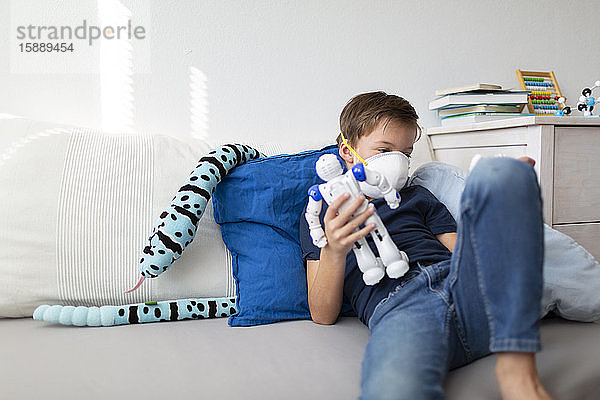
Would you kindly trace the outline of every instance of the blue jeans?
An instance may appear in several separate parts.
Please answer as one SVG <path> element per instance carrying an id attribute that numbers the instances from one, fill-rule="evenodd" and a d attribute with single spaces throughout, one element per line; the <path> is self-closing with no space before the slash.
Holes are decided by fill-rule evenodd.
<path id="1" fill-rule="evenodd" d="M 539 330 L 540 300 L 542 295 L 543 235 L 542 202 L 534 168 L 525 163 L 511 158 L 491 158 L 480 160 L 467 179 L 460 200 L 457 241 L 451 259 L 409 271 L 395 289 L 377 305 L 368 323 L 371 336 L 366 348 L 362 364 L 361 399 L 444 399 L 442 385 L 448 370 L 462 366 L 491 353 L 504 351 L 535 352 L 541 349 Z"/>
<path id="2" fill-rule="evenodd" d="M 563 318 L 583 322 L 600 321 L 600 264 L 590 253 L 568 236 L 544 224 L 544 263 L 543 267 L 544 283 L 541 304 L 541 317 L 552 311 Z M 459 220 L 460 198 L 465 186 L 466 174 L 460 169 L 454 166 L 439 162 L 429 162 L 416 169 L 407 183 L 420 185 L 428 189 L 444 204 L 455 219 Z"/>

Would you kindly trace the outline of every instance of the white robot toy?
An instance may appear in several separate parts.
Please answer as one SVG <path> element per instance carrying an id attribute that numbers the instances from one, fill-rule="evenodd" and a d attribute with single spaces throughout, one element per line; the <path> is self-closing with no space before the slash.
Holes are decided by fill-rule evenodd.
<path id="1" fill-rule="evenodd" d="M 330 205 L 336 198 L 345 193 L 350 193 L 350 198 L 340 206 L 340 211 L 348 207 L 355 198 L 366 190 L 360 189 L 365 185 L 374 186 L 383 196 L 390 208 L 395 209 L 400 205 L 400 197 L 396 189 L 392 187 L 384 175 L 360 163 L 355 165 L 344 174 L 340 159 L 334 154 L 325 154 L 320 157 L 316 163 L 316 170 L 318 175 L 325 183 L 312 186 L 309 190 L 309 200 L 305 217 L 308 223 L 312 240 L 317 247 L 322 248 L 328 243 L 319 218 L 323 199 Z M 397 278 L 403 276 L 409 269 L 408 258 L 405 252 L 399 250 L 391 238 L 380 217 L 376 212 L 366 220 L 365 224 L 375 223 L 375 228 L 370 232 L 381 258 L 376 257 L 364 237 L 354 243 L 353 248 L 365 284 L 372 285 L 378 283 L 386 273 L 391 278 Z M 353 215 L 355 217 L 367 209 L 369 202 L 365 199 L 363 203 Z M 406 164 L 406 174 L 409 169 Z"/>

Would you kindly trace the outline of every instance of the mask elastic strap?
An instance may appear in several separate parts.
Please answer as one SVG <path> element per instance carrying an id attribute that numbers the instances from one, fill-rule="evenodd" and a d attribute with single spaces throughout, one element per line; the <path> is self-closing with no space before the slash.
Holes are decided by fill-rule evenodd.
<path id="1" fill-rule="evenodd" d="M 340 134 L 343 142 L 351 151 L 365 166 L 368 164 L 348 143 L 345 138 L 342 132 L 340 130 Z"/>

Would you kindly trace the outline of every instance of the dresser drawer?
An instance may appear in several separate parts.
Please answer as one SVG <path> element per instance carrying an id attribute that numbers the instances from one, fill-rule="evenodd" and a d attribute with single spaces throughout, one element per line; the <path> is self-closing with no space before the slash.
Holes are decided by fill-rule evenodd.
<path id="1" fill-rule="evenodd" d="M 597 128 L 585 127 L 555 127 L 555 133 L 554 158 L 553 223 L 594 222 L 600 222 L 600 163 L 598 159 L 600 152 L 600 133 Z"/>
<path id="2" fill-rule="evenodd" d="M 590 224 L 576 224 L 554 225 L 553 228 L 571 237 L 589 252 L 598 260 L 600 260 L 600 223 L 592 223 Z"/>
<path id="3" fill-rule="evenodd" d="M 430 135 L 431 144 L 434 149 L 448 149 L 470 147 L 497 147 L 521 145 L 527 145 L 528 135 L 527 127 L 515 127 L 517 128 L 493 129 L 493 130 L 465 132 L 449 133 L 434 135 Z"/>
<path id="4" fill-rule="evenodd" d="M 501 154 L 511 157 L 519 157 L 527 154 L 527 148 L 524 144 L 520 146 L 509 146 L 487 147 L 475 147 L 446 149 L 438 149 L 434 150 L 435 160 L 453 165 L 454 165 L 468 172 L 471 160 L 474 155 L 479 154 L 483 157 L 489 157 Z"/>

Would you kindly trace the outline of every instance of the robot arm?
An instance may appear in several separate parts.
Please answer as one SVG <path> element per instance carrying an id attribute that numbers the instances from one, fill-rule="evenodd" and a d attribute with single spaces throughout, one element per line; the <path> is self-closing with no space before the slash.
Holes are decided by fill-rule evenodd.
<path id="1" fill-rule="evenodd" d="M 309 200 L 306 212 L 305 217 L 309 226 L 310 234 L 314 245 L 320 248 L 326 247 L 327 240 L 319 218 L 322 206 L 322 197 L 319 190 L 318 185 L 313 185 L 308 189 Z"/>
<path id="2" fill-rule="evenodd" d="M 388 205 L 392 210 L 398 207 L 400 203 L 400 197 L 395 189 L 393 189 L 384 176 L 376 171 L 370 169 L 360 162 L 352 167 L 352 172 L 355 178 L 359 181 L 363 181 L 370 185 L 377 187 L 383 195 Z"/>

